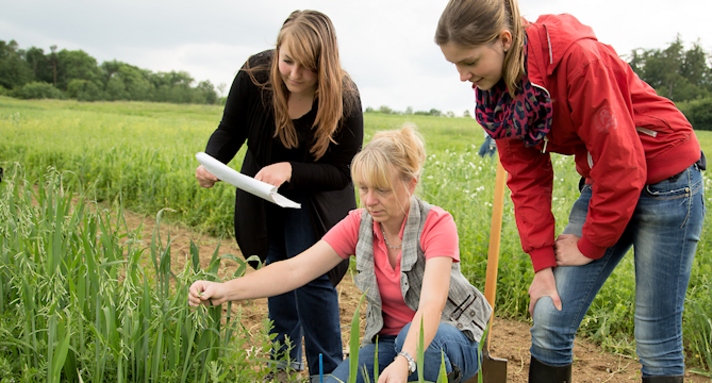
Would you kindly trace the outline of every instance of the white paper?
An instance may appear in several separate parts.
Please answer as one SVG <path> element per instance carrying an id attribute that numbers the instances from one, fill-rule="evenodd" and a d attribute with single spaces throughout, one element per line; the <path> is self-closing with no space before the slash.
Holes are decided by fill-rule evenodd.
<path id="1" fill-rule="evenodd" d="M 242 174 L 222 163 L 213 157 L 203 152 L 198 152 L 195 156 L 197 160 L 201 163 L 206 170 L 221 180 L 239 188 L 249 193 L 274 203 L 282 207 L 300 209 L 301 205 L 288 199 L 277 192 L 277 187 Z"/>

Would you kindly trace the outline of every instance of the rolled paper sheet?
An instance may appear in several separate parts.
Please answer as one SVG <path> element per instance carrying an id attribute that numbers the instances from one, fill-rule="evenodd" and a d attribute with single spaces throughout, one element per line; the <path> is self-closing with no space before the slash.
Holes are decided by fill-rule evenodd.
<path id="1" fill-rule="evenodd" d="M 220 180 L 228 183 L 244 191 L 276 204 L 282 207 L 300 209 L 302 205 L 292 201 L 281 195 L 277 191 L 277 187 L 242 174 L 222 163 L 213 157 L 203 152 L 198 152 L 195 156 L 197 160 L 201 163 L 206 170 L 215 176 Z"/>

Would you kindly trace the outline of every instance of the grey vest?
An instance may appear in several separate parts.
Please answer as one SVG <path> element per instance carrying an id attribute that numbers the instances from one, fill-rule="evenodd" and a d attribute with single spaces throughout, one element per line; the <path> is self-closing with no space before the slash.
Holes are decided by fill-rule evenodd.
<path id="1" fill-rule="evenodd" d="M 464 277 L 460 270 L 460 263 L 453 262 L 451 270 L 448 298 L 440 320 L 457 328 L 472 340 L 479 342 L 493 310 L 481 292 Z M 432 206 L 413 196 L 403 235 L 401 261 L 401 275 L 400 282 L 402 295 L 407 306 L 417 312 L 426 261 L 420 239 L 427 216 Z M 382 302 L 375 275 L 373 253 L 373 222 L 371 216 L 364 210 L 360 225 L 358 241 L 356 247 L 356 269 L 358 273 L 354 278 L 355 285 L 362 291 L 366 292 L 367 307 L 365 332 L 362 345 L 371 344 L 383 327 Z"/>

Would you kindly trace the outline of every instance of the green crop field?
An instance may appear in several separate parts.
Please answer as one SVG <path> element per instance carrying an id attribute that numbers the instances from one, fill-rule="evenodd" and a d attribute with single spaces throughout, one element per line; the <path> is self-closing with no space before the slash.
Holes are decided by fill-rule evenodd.
<path id="1" fill-rule="evenodd" d="M 15 382 L 142 381 L 233 381 L 257 377 L 259 360 L 244 353 L 246 339 L 237 318 L 226 318 L 214 309 L 189 310 L 185 305 L 185 288 L 196 278 L 218 278 L 214 269 L 200 270 L 195 262 L 178 275 L 170 273 L 170 243 L 142 245 L 130 228 L 122 226 L 121 209 L 155 215 L 166 207 L 176 211 L 167 218 L 180 221 L 198 232 L 230 236 L 235 189 L 222 183 L 211 189 L 201 189 L 195 180 L 195 153 L 202 150 L 221 117 L 222 107 L 129 102 L 21 101 L 0 96 L 0 166 L 5 169 L 0 194 L 0 377 L 15 376 Z M 376 131 L 396 128 L 406 121 L 415 123 L 427 141 L 428 158 L 418 195 L 452 213 L 458 226 L 463 271 L 473 283 L 483 290 L 496 167 L 493 160 L 476 155 L 484 135 L 472 118 L 387 115 L 365 114 L 366 142 Z M 634 355 L 633 326 L 634 302 L 634 270 L 631 253 L 619 265 L 594 302 L 579 331 L 611 352 Z M 683 328 L 688 366 L 708 373 L 712 367 L 712 268 L 710 219 L 708 215 L 694 264 L 685 309 Z M 496 310 L 499 316 L 527 320 L 528 289 L 533 273 L 528 256 L 521 251 L 508 190 L 505 198 Z M 553 207 L 559 233 L 564 228 L 571 204 L 577 197 L 578 176 L 571 157 L 552 155 L 556 178 Z M 712 132 L 696 132 L 706 153 L 712 153 Z M 710 207 L 712 181 L 705 179 L 706 203 Z M 117 214 L 101 208 L 103 202 L 122 207 Z M 229 165 L 239 170 L 242 152 Z"/>

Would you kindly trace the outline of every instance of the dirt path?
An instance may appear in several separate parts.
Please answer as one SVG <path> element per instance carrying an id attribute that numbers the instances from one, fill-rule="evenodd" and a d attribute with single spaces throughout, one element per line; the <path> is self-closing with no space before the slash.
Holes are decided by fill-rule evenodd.
<path id="1" fill-rule="evenodd" d="M 636 360 L 621 356 L 616 356 L 606 352 L 589 342 L 577 339 L 574 351 L 574 363 L 573 382 L 641 382 L 640 365 Z M 495 318 L 492 332 L 491 353 L 494 357 L 507 359 L 508 382 L 517 383 L 527 382 L 530 356 L 529 351 L 530 342 L 529 323 L 505 319 Z M 191 239 L 199 245 L 202 266 L 206 268 L 218 243 L 218 239 L 206 236 L 201 237 L 196 233 L 176 225 L 168 225 L 164 223 L 161 227 L 161 237 L 164 245 L 170 229 L 170 235 L 173 239 L 172 246 L 172 264 L 176 270 L 181 270 L 186 261 Z M 343 345 L 348 345 L 348 328 L 362 293 L 354 285 L 351 277 L 348 274 L 338 286 L 342 328 Z M 267 316 L 267 299 L 258 299 L 241 303 L 242 321 L 245 327 L 256 331 L 260 328 L 262 320 Z M 143 225 L 143 240 L 149 244 L 155 225 L 155 217 L 138 215 L 130 212 L 123 212 L 129 228 L 136 228 Z M 233 240 L 221 240 L 220 245 L 220 254 L 228 253 L 236 255 L 242 255 Z M 711 379 L 687 372 L 684 382 L 705 383 L 712 382 Z M 223 261 L 220 270 L 228 270 L 234 266 L 231 261 Z M 363 314 L 365 310 L 365 303 L 362 309 L 362 327 L 365 320 Z"/>

